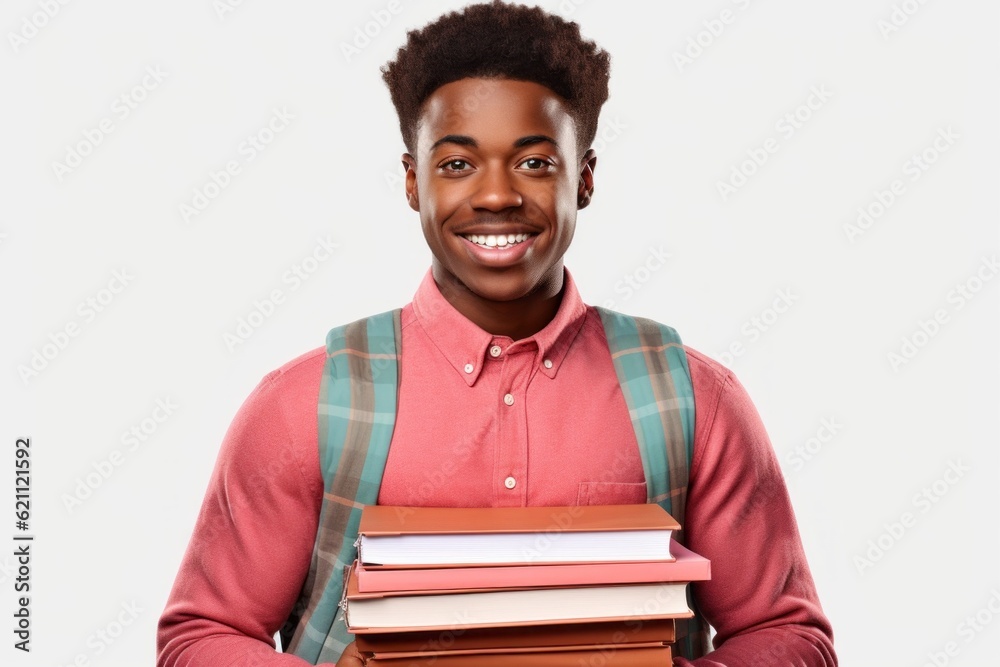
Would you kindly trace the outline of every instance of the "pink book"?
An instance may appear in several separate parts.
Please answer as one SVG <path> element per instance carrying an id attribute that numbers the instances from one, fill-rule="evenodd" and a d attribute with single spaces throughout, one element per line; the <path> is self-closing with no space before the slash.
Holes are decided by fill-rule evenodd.
<path id="1" fill-rule="evenodd" d="M 396 592 L 442 590 L 597 585 L 637 583 L 704 581 L 710 579 L 710 561 L 673 541 L 670 546 L 675 561 L 653 561 L 612 563 L 506 566 L 392 569 L 360 565 L 356 571 L 359 592 Z"/>

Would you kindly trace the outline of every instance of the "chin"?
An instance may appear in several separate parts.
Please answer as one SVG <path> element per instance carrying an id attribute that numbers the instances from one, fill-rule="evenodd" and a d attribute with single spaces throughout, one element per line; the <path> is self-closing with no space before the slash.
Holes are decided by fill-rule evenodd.
<path id="1" fill-rule="evenodd" d="M 479 297 L 483 299 L 498 302 L 506 302 L 515 301 L 524 297 L 530 294 L 532 290 L 523 288 L 522 286 L 500 285 L 492 284 L 494 285 L 477 285 L 470 290 Z"/>
<path id="2" fill-rule="evenodd" d="M 523 275 L 509 276 L 499 274 L 494 277 L 478 277 L 474 280 L 464 283 L 468 289 L 482 299 L 501 302 L 515 301 L 529 295 L 538 289 L 538 285 L 531 284 Z"/>
<path id="3" fill-rule="evenodd" d="M 519 283 L 516 285 L 511 285 L 502 291 L 496 290 L 493 292 L 494 296 L 489 296 L 485 297 L 497 301 L 508 302 L 531 298 L 538 293 L 539 298 L 547 298 L 549 294 L 540 294 L 546 291 L 546 286 L 541 283 Z"/>

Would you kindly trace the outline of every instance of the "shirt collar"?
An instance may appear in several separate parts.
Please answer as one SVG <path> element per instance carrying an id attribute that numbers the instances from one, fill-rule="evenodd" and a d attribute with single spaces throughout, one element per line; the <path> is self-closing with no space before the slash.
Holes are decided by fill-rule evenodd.
<path id="1" fill-rule="evenodd" d="M 515 342 L 505 336 L 495 336 L 485 331 L 464 316 L 445 299 L 433 278 L 431 268 L 427 271 L 413 299 L 413 311 L 416 319 L 441 353 L 470 387 L 474 384 L 486 360 L 489 349 L 496 343 L 506 350 L 513 345 L 515 349 L 538 346 L 534 362 L 542 373 L 550 378 L 554 378 L 570 347 L 583 325 L 587 311 L 570 272 L 564 267 L 562 300 L 555 316 L 545 327 L 530 337 Z"/>

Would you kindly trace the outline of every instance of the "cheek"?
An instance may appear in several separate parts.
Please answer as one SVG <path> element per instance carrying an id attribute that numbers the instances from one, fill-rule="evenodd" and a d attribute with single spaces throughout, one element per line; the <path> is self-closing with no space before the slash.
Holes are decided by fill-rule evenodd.
<path id="1" fill-rule="evenodd" d="M 523 194 L 542 209 L 551 210 L 563 208 L 571 204 L 575 206 L 577 197 L 576 183 L 568 178 L 561 177 L 557 180 L 538 181 L 525 183 Z"/>
<path id="2" fill-rule="evenodd" d="M 462 194 L 455 185 L 428 179 L 423 179 L 419 182 L 421 211 L 427 221 L 440 223 L 455 212 L 461 205 L 463 198 Z"/>
<path id="3" fill-rule="evenodd" d="M 550 194 L 551 201 L 549 202 L 549 206 L 560 220 L 564 220 L 569 217 L 575 217 L 577 210 L 577 194 L 576 183 L 569 181 L 561 181 L 555 189 Z"/>

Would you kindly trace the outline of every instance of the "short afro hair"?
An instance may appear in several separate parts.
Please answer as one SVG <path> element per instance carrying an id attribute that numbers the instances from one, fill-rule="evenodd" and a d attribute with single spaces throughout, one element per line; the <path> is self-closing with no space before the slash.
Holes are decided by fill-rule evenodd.
<path id="1" fill-rule="evenodd" d="M 600 109 L 609 96 L 610 55 L 593 42 L 582 38 L 578 24 L 548 13 L 539 8 L 493 0 L 448 13 L 421 29 L 407 32 L 407 43 L 398 50 L 395 59 L 382 67 L 381 72 L 398 115 L 403 141 L 409 153 L 415 153 L 418 123 L 424 101 L 442 85 L 468 77 L 499 78 L 536 82 L 547 87 L 564 99 L 575 122 L 579 154 L 583 153 L 595 139 Z"/>

